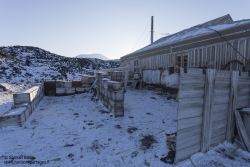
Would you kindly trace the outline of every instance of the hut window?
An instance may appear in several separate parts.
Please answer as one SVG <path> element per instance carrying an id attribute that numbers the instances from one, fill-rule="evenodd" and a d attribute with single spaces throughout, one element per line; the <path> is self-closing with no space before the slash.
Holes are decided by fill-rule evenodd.
<path id="1" fill-rule="evenodd" d="M 177 69 L 180 67 L 188 67 L 188 54 L 186 53 L 180 53 L 176 55 L 176 68 L 177 66 L 176 70 Z"/>
<path id="2" fill-rule="evenodd" d="M 138 66 L 139 65 L 138 60 L 138 59 L 134 61 L 134 66 Z M 134 72 L 137 73 L 139 72 L 139 68 L 134 68 Z"/>

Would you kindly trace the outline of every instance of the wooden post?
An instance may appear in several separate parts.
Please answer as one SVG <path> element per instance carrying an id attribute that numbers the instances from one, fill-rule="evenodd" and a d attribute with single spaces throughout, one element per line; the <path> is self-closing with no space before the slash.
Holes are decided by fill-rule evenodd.
<path id="1" fill-rule="evenodd" d="M 124 91 L 125 93 L 127 89 L 128 75 L 128 69 L 126 69 L 125 72 L 124 86 Z"/>
<path id="2" fill-rule="evenodd" d="M 203 153 L 209 150 L 210 148 L 211 139 L 212 123 L 212 117 L 213 105 L 214 95 L 215 77 L 215 69 L 208 69 L 206 70 L 205 85 L 204 98 L 203 117 L 202 131 L 201 146 L 201 152 L 203 152 Z"/>
<path id="3" fill-rule="evenodd" d="M 153 16 L 151 16 L 151 45 L 153 42 Z"/>
<path id="4" fill-rule="evenodd" d="M 139 70 L 140 70 L 139 74 L 140 72 L 140 90 L 142 88 L 142 84 L 143 78 L 142 68 L 140 66 Z"/>
<path id="5" fill-rule="evenodd" d="M 237 71 L 232 71 L 231 76 L 230 96 L 229 97 L 228 119 L 227 124 L 226 139 L 227 141 L 231 141 L 234 135 L 235 121 L 234 111 L 236 110 L 237 96 L 237 89 L 239 77 L 239 72 Z"/>

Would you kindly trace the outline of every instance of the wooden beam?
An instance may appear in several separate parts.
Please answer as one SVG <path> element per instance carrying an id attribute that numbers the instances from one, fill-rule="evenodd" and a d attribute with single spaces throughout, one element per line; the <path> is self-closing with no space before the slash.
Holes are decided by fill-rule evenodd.
<path id="1" fill-rule="evenodd" d="M 231 71 L 231 83 L 229 99 L 228 112 L 228 121 L 227 126 L 226 139 L 227 141 L 231 141 L 234 135 L 235 120 L 234 113 L 235 109 L 236 111 L 237 95 L 237 89 L 239 77 L 239 72 L 237 71 Z"/>
<path id="2" fill-rule="evenodd" d="M 215 69 L 208 69 L 206 70 L 205 85 L 204 98 L 203 117 L 202 131 L 201 144 L 201 152 L 203 152 L 203 153 L 209 150 L 210 148 L 211 140 L 212 122 L 212 116 L 214 95 L 215 77 Z"/>

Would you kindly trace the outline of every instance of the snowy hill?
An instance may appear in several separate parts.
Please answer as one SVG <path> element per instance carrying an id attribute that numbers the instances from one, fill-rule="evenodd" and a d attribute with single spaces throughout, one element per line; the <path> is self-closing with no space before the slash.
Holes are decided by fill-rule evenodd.
<path id="1" fill-rule="evenodd" d="M 120 66 L 120 60 L 104 60 L 89 58 L 73 58 L 61 56 L 39 48 L 30 46 L 11 46 L 9 47 L 0 47 L 2 60 L 4 57 L 5 61 L 0 61 L 0 82 L 18 83 L 26 83 L 41 82 L 45 80 L 55 80 L 53 79 L 62 80 L 76 80 L 80 79 L 80 74 L 94 74 L 95 71 L 100 69 L 115 68 Z M 25 61 L 27 56 L 29 56 L 31 61 L 31 66 L 25 66 Z M 4 56 L 7 54 L 13 56 L 14 58 Z"/>
<path id="2" fill-rule="evenodd" d="M 81 54 L 75 57 L 78 58 L 95 58 L 103 60 L 108 60 L 110 59 L 101 54 L 95 53 L 91 53 L 87 54 Z"/>

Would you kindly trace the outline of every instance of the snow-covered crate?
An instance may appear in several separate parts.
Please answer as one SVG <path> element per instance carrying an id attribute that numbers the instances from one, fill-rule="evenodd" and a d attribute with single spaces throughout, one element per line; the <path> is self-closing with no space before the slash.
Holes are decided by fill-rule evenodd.
<path id="1" fill-rule="evenodd" d="M 12 109 L 8 111 L 2 115 L 0 117 L 0 127 L 15 126 L 22 126 L 23 124 L 26 120 L 30 114 L 29 113 L 29 112 L 26 107 L 21 107 L 13 109 Z"/>
<path id="2" fill-rule="evenodd" d="M 92 84 L 93 84 L 96 78 L 95 76 L 89 76 L 89 83 Z"/>
<path id="3" fill-rule="evenodd" d="M 107 78 L 103 78 L 102 81 L 102 87 L 106 89 L 108 88 L 108 83 L 107 82 L 111 80 Z"/>
<path id="4" fill-rule="evenodd" d="M 83 83 L 87 83 L 88 85 L 89 81 L 89 76 L 87 75 L 82 75 L 81 78 L 81 82 Z"/>
<path id="5" fill-rule="evenodd" d="M 66 93 L 66 88 L 56 88 L 56 95 L 60 95 L 59 96 L 67 94 Z"/>
<path id="6" fill-rule="evenodd" d="M 124 101 L 115 101 L 111 99 L 109 99 L 109 104 L 113 107 L 124 107 Z"/>
<path id="7" fill-rule="evenodd" d="M 90 91 L 91 89 L 91 87 L 86 87 L 84 88 L 86 92 Z"/>
<path id="8" fill-rule="evenodd" d="M 44 82 L 44 86 L 45 90 L 55 90 L 56 86 L 56 81 L 54 80 L 49 80 Z"/>
<path id="9" fill-rule="evenodd" d="M 12 109 L 21 108 L 25 107 L 27 109 L 26 112 L 26 118 L 28 118 L 28 117 L 32 112 L 31 103 L 22 103 L 24 104 L 14 105 L 10 108 Z"/>
<path id="10" fill-rule="evenodd" d="M 71 88 L 73 87 L 69 88 L 65 88 L 66 92 L 67 95 L 71 95 L 75 94 L 75 88 Z"/>
<path id="11" fill-rule="evenodd" d="M 17 93 L 13 94 L 14 104 L 19 104 L 32 102 L 33 99 L 37 96 L 39 95 L 37 94 L 39 89 L 39 86 L 35 86 L 31 88 L 22 92 Z"/>
<path id="12" fill-rule="evenodd" d="M 72 82 L 70 81 L 64 81 L 63 83 L 63 87 L 66 88 L 72 88 Z"/>
<path id="13" fill-rule="evenodd" d="M 76 87 L 76 93 L 84 93 L 85 92 L 85 88 L 80 87 Z"/>
<path id="14" fill-rule="evenodd" d="M 124 107 L 113 107 L 113 106 L 109 104 L 108 107 L 109 110 L 113 113 L 115 117 L 123 117 L 124 115 Z"/>
<path id="15" fill-rule="evenodd" d="M 64 81 L 62 80 L 56 80 L 56 88 L 63 88 L 64 86 Z"/>
<path id="16" fill-rule="evenodd" d="M 80 81 L 72 81 L 72 87 L 81 87 L 82 86 L 82 82 Z"/>
<path id="17" fill-rule="evenodd" d="M 113 81 L 107 81 L 109 91 L 110 90 L 115 90 L 113 91 L 122 90 L 122 83 L 121 82 Z"/>
<path id="18" fill-rule="evenodd" d="M 111 96 L 108 98 L 110 98 L 115 101 L 124 101 L 124 94 L 122 90 L 118 91 L 109 91 L 108 96 Z"/>
<path id="19" fill-rule="evenodd" d="M 84 87 L 89 87 L 91 86 L 87 83 L 82 83 L 81 87 L 86 88 Z"/>

